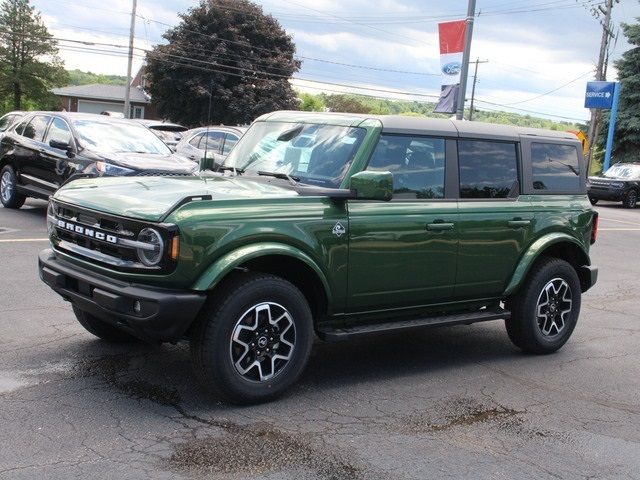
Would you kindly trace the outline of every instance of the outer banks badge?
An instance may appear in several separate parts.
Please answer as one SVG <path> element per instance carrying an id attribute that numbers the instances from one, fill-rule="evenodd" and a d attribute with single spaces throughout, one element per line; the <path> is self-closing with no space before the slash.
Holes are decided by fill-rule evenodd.
<path id="1" fill-rule="evenodd" d="M 340 237 L 346 233 L 346 230 L 344 226 L 339 222 L 337 222 L 334 226 L 331 233 L 338 237 Z"/>

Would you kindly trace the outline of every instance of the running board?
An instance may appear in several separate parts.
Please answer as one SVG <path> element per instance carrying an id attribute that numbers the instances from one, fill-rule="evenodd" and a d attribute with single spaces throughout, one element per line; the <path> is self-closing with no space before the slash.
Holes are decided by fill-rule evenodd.
<path id="1" fill-rule="evenodd" d="M 431 327 L 464 324 L 501 319 L 508 320 L 511 316 L 511 312 L 500 308 L 496 308 L 489 310 L 482 310 L 471 312 L 411 319 L 407 320 L 388 321 L 383 323 L 361 324 L 344 327 L 321 326 L 317 332 L 320 338 L 326 341 L 338 341 L 345 340 L 351 337 L 361 335 L 388 333 L 401 331 L 423 327 Z"/>

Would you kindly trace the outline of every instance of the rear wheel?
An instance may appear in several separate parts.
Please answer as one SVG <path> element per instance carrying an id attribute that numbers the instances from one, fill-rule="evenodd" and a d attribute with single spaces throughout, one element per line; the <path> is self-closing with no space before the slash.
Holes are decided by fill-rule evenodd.
<path id="1" fill-rule="evenodd" d="M 521 290 L 509 301 L 513 315 L 506 323 L 507 333 L 514 344 L 526 352 L 542 354 L 555 352 L 564 345 L 571 335 L 576 325 L 580 311 L 581 291 L 579 279 L 573 267 L 566 261 L 555 258 L 547 258 L 538 262 L 533 268 Z"/>
<path id="2" fill-rule="evenodd" d="M 263 274 L 244 273 L 236 276 L 222 286 L 203 313 L 191 337 L 191 356 L 195 372 L 204 386 L 217 397 L 236 404 L 250 404 L 268 401 L 280 395 L 297 380 L 305 367 L 311 350 L 313 338 L 313 327 L 312 316 L 306 299 L 294 285 L 279 277 Z"/>
<path id="3" fill-rule="evenodd" d="M 73 308 L 74 313 L 79 323 L 89 332 L 95 336 L 105 341 L 115 343 L 125 343 L 138 341 L 137 338 L 127 333 L 88 313 L 81 310 L 74 305 Z"/>
<path id="4" fill-rule="evenodd" d="M 636 191 L 634 190 L 630 190 L 624 195 L 623 200 L 623 206 L 627 208 L 635 208 L 637 203 L 638 195 Z"/>
<path id="5" fill-rule="evenodd" d="M 22 195 L 17 192 L 17 177 L 14 170 L 10 165 L 6 165 L 0 172 L 0 199 L 4 207 L 16 209 L 20 208 L 25 202 L 26 196 Z"/>

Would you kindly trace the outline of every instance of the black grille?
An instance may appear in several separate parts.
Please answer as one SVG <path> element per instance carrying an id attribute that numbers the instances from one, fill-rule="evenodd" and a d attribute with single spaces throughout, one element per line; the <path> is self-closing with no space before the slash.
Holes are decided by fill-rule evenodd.
<path id="1" fill-rule="evenodd" d="M 143 228 L 152 226 L 160 232 L 166 245 L 170 237 L 173 233 L 170 226 L 153 224 L 102 213 L 52 201 L 48 213 L 48 222 L 53 225 L 50 233 L 51 239 L 55 248 L 71 255 L 121 270 L 131 270 L 166 271 L 173 263 L 164 259 L 159 266 L 149 267 L 140 263 L 135 246 L 126 243 L 136 241 L 139 233 Z"/>

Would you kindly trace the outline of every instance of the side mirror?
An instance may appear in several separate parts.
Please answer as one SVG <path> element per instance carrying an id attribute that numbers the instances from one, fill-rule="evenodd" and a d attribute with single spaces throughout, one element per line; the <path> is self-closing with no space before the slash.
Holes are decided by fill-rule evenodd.
<path id="1" fill-rule="evenodd" d="M 386 171 L 363 171 L 355 174 L 351 177 L 350 186 L 351 191 L 355 193 L 355 199 L 390 201 L 393 195 L 393 173 Z"/>
<path id="2" fill-rule="evenodd" d="M 215 165 L 214 158 L 212 157 L 202 156 L 200 160 L 200 171 L 209 170 L 213 171 Z"/>
<path id="3" fill-rule="evenodd" d="M 72 145 L 68 142 L 55 140 L 56 139 L 53 139 L 49 141 L 49 145 L 50 147 L 66 151 L 68 157 L 73 157 L 74 153 Z"/>

